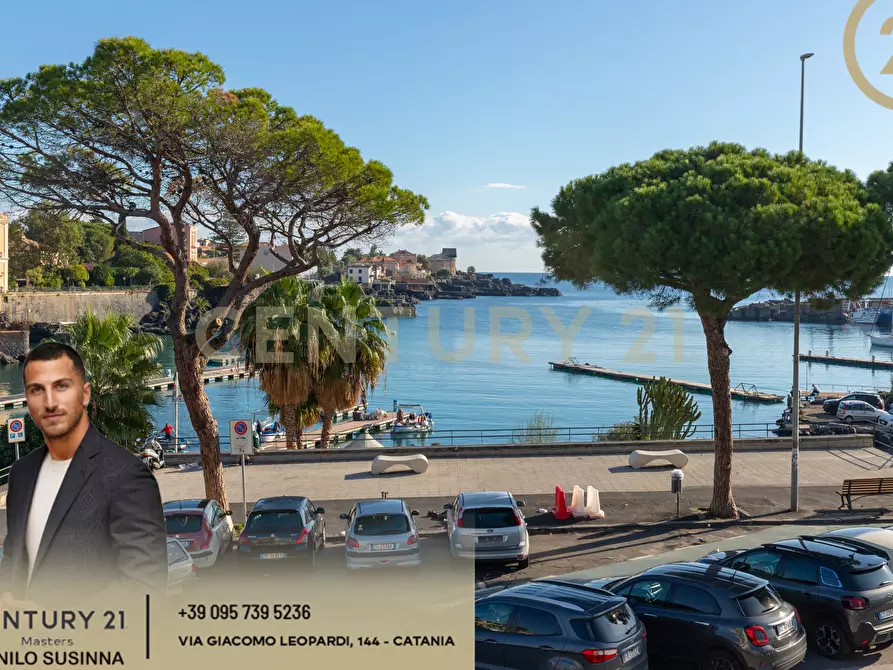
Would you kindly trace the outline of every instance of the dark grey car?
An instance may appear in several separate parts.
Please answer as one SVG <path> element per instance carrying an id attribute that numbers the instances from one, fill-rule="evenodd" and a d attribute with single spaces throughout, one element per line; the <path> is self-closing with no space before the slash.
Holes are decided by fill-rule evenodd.
<path id="1" fill-rule="evenodd" d="M 502 589 L 486 589 L 475 596 L 475 670 L 582 670 L 594 667 L 610 669 L 643 670 L 648 668 L 645 628 L 624 599 L 604 590 L 550 579 L 534 581 Z"/>
<path id="2" fill-rule="evenodd" d="M 834 659 L 843 658 L 854 650 L 890 645 L 893 641 L 893 574 L 885 558 L 859 551 L 855 546 L 836 541 L 831 537 L 804 537 L 766 544 L 754 549 L 712 553 L 699 560 L 705 563 L 714 563 L 753 574 L 768 580 L 783 598 L 798 608 L 811 641 L 821 655 Z"/>
<path id="3" fill-rule="evenodd" d="M 678 563 L 658 566 L 632 577 L 590 582 L 625 598 L 646 627 L 650 653 L 707 670 L 788 669 L 802 662 L 807 652 L 807 639 L 794 606 L 783 600 L 767 581 L 747 574 L 701 563 Z"/>

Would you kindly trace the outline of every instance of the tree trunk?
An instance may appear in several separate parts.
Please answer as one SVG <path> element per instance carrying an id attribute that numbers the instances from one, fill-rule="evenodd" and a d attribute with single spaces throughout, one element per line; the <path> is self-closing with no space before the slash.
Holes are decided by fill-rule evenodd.
<path id="1" fill-rule="evenodd" d="M 225 509 L 229 509 L 225 488 L 220 452 L 218 426 L 205 391 L 202 375 L 205 369 L 207 359 L 203 356 L 193 338 L 180 334 L 172 333 L 174 348 L 174 357 L 182 396 L 191 422 L 199 441 L 206 497 L 218 501 Z"/>
<path id="2" fill-rule="evenodd" d="M 295 427 L 296 445 L 296 449 L 304 449 L 304 441 L 303 436 L 304 428 L 303 421 L 297 418 Z"/>
<path id="3" fill-rule="evenodd" d="M 295 444 L 297 420 L 296 415 L 297 406 L 292 405 L 287 405 L 282 408 L 279 413 L 281 420 L 286 432 L 286 450 L 292 450 L 297 448 Z"/>
<path id="4" fill-rule="evenodd" d="M 718 518 L 738 518 L 738 511 L 732 495 L 732 460 L 733 452 L 730 374 L 730 356 L 732 352 L 725 339 L 724 334 L 726 319 L 701 315 L 701 319 L 706 338 L 708 365 L 712 391 L 714 419 L 714 437 L 715 449 L 713 495 L 709 513 Z"/>
<path id="5" fill-rule="evenodd" d="M 320 437 L 320 448 L 324 449 L 328 448 L 331 430 L 333 422 L 333 412 L 324 412 Z"/>

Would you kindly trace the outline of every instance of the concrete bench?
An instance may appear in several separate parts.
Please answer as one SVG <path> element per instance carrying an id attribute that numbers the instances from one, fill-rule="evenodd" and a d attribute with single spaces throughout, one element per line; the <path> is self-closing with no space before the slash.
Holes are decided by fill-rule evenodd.
<path id="1" fill-rule="evenodd" d="M 656 451 L 634 450 L 629 457 L 629 464 L 632 469 L 640 469 L 645 467 L 655 460 L 666 460 L 675 467 L 681 469 L 687 465 L 689 459 L 681 450 L 675 449 L 670 450 Z"/>
<path id="2" fill-rule="evenodd" d="M 376 475 L 383 474 L 391 468 L 397 465 L 402 465 L 407 467 L 414 472 L 420 474 L 425 473 L 428 468 L 428 461 L 427 457 L 421 454 L 415 454 L 411 455 L 378 455 L 373 460 L 371 468 L 371 474 Z"/>

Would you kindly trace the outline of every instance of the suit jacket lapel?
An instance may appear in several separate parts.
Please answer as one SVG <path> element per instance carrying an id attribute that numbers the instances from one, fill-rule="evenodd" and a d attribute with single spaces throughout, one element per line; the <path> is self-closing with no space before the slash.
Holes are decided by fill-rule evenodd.
<path id="1" fill-rule="evenodd" d="M 93 473 L 96 467 L 95 457 L 98 452 L 94 446 L 95 429 L 91 425 L 81 444 L 75 453 L 61 485 L 53 506 L 48 517 L 34 565 L 34 573 L 37 570 L 59 526 L 85 484 Z"/>

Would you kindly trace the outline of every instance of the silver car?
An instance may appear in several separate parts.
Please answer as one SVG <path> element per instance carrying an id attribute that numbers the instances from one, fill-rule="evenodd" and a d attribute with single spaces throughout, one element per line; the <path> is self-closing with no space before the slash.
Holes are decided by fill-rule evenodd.
<path id="1" fill-rule="evenodd" d="M 521 569 L 529 566 L 529 536 L 525 518 L 520 509 L 525 502 L 515 500 L 510 492 L 474 492 L 459 494 L 453 502 L 445 505 L 447 528 L 451 552 L 454 557 L 482 561 L 517 562 Z"/>
<path id="2" fill-rule="evenodd" d="M 392 567 L 404 567 L 419 568 L 421 564 L 420 535 L 413 518 L 419 514 L 417 510 L 410 510 L 402 500 L 393 499 L 358 502 L 348 514 L 341 514 L 340 518 L 346 520 L 345 543 L 346 564 L 348 569 L 362 569 Z"/>

